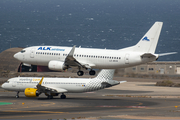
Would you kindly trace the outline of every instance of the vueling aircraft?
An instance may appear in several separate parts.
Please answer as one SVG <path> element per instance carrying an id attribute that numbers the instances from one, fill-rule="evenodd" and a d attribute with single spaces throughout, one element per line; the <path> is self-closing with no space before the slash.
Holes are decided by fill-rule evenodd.
<path id="1" fill-rule="evenodd" d="M 81 76 L 85 73 L 81 70 L 83 69 L 90 69 L 89 74 L 91 75 L 95 75 L 95 70 L 92 69 L 112 69 L 129 67 L 138 65 L 157 60 L 159 56 L 167 55 L 171 54 L 175 54 L 175 52 L 160 54 L 155 54 L 155 52 L 159 37 L 163 23 L 161 22 L 155 22 L 154 24 L 149 30 L 140 40 L 136 45 L 129 47 L 117 50 L 105 49 L 79 48 L 76 48 L 76 46 L 71 47 L 55 46 L 35 46 L 26 48 L 19 52 L 14 55 L 15 58 L 22 62 L 26 65 L 32 65 L 47 66 L 51 70 L 59 71 L 67 69 L 71 67 L 76 67 L 80 70 L 76 73 L 80 76 Z"/>
<path id="2" fill-rule="evenodd" d="M 112 69 L 104 69 L 102 70 L 101 70 L 97 76 L 97 77 L 91 79 L 91 78 L 47 78 L 41 77 L 43 78 L 33 77 L 20 77 L 12 78 L 8 80 L 1 86 L 4 89 L 17 92 L 16 98 L 19 98 L 19 92 L 24 92 L 25 96 L 28 97 L 38 97 L 41 93 L 45 93 L 46 96 L 48 96 L 48 98 L 53 98 L 53 96 L 58 96 L 62 92 L 61 99 L 65 99 L 66 97 L 67 96 L 63 93 L 77 93 L 95 91 L 101 89 L 107 88 L 127 81 L 117 81 L 113 80 L 114 72 L 116 70 Z"/>

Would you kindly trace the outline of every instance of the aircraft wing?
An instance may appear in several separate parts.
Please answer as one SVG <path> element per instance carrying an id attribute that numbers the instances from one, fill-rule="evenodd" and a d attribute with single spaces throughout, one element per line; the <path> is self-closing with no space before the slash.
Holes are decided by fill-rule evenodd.
<path id="1" fill-rule="evenodd" d="M 93 64 L 84 63 L 80 61 L 78 61 L 73 57 L 75 49 L 76 46 L 74 45 L 67 57 L 66 56 L 64 64 L 67 66 L 79 66 L 85 68 L 89 68 L 90 70 L 92 66 L 96 66 Z"/>
<path id="2" fill-rule="evenodd" d="M 42 78 L 36 87 L 37 87 L 38 91 L 38 92 L 43 93 L 49 93 L 47 92 L 54 93 L 63 93 L 67 92 L 67 90 L 62 88 L 57 88 L 46 86 L 41 85 L 44 78 L 43 76 Z"/>

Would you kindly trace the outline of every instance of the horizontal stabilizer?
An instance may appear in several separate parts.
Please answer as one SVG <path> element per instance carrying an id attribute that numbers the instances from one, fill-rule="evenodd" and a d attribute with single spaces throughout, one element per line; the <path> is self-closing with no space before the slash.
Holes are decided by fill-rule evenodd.
<path id="1" fill-rule="evenodd" d="M 156 54 L 148 53 L 144 53 L 146 54 L 141 55 L 141 57 L 159 57 L 155 55 Z"/>
<path id="2" fill-rule="evenodd" d="M 122 83 L 128 82 L 126 81 L 120 81 L 120 85 Z"/>
<path id="3" fill-rule="evenodd" d="M 171 53 L 167 53 L 157 54 L 160 56 L 164 56 L 173 54 L 177 54 L 177 52 L 169 52 Z"/>

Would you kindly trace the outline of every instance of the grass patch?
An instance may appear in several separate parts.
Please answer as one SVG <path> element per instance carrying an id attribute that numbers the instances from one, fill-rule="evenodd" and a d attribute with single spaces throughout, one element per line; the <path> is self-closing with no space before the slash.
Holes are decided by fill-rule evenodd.
<path id="1" fill-rule="evenodd" d="M 162 86 L 175 87 L 180 87 L 180 83 L 175 83 L 169 80 L 166 80 L 158 82 L 154 85 L 157 86 Z"/>

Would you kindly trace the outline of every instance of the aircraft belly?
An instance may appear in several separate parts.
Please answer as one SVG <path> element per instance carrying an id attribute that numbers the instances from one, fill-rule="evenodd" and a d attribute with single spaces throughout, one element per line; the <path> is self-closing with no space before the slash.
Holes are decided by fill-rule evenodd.
<path id="1" fill-rule="evenodd" d="M 67 93 L 80 93 L 84 91 L 84 87 L 82 85 L 80 86 L 73 86 L 65 89 L 69 92 Z"/>
<path id="2" fill-rule="evenodd" d="M 111 69 L 124 67 L 124 64 L 123 64 L 119 62 L 105 62 L 107 63 L 103 63 L 95 64 L 97 65 L 92 67 L 92 68 L 101 69 Z"/>

